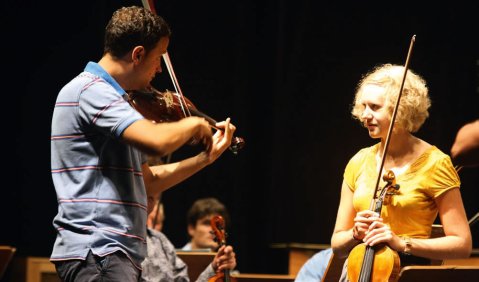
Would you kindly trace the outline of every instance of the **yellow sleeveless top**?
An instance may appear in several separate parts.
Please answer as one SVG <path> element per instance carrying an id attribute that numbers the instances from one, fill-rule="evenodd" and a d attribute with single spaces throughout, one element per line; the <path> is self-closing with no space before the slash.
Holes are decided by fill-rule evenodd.
<path id="1" fill-rule="evenodd" d="M 438 209 L 435 203 L 435 199 L 448 190 L 460 187 L 460 179 L 451 161 L 450 157 L 441 151 L 435 146 L 431 146 L 402 173 L 396 176 L 396 183 L 401 186 L 392 197 L 389 205 L 383 205 L 381 215 L 384 221 L 397 235 L 418 238 L 429 238 L 433 224 L 438 214 Z M 356 211 L 370 209 L 370 205 L 376 184 L 378 172 L 376 154 L 380 143 L 363 149 L 352 157 L 346 167 L 344 174 L 344 180 L 354 194 L 353 199 L 353 204 Z M 386 184 L 381 180 L 379 190 Z"/>

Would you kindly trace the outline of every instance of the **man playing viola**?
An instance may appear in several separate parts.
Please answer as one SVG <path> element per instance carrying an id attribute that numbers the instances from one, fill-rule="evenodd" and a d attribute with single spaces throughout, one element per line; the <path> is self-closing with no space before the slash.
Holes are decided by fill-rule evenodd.
<path id="1" fill-rule="evenodd" d="M 228 119 L 215 125 L 219 130 L 213 135 L 211 125 L 202 117 L 187 117 L 176 122 L 154 123 L 146 119 L 127 102 L 126 90 L 139 90 L 147 88 L 154 77 L 160 72 L 162 55 L 166 53 L 169 42 L 170 28 L 162 18 L 143 8 L 135 7 L 126 7 L 116 10 L 105 29 L 104 54 L 98 63 L 89 62 L 81 73 L 62 88 L 57 98 L 52 120 L 51 145 L 51 172 L 58 199 L 58 212 L 53 223 L 58 234 L 50 257 L 62 281 L 138 281 L 141 275 L 141 264 L 146 255 L 146 236 L 147 196 L 154 196 L 186 179 L 213 162 L 230 146 L 235 127 Z M 206 148 L 200 154 L 174 163 L 148 167 L 146 154 L 163 156 L 171 153 L 193 139 L 201 141 Z"/>

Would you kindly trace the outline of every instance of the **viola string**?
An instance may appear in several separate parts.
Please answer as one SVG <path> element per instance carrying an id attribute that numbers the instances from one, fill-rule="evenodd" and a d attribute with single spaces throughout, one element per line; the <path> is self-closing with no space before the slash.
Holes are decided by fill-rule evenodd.
<path id="1" fill-rule="evenodd" d="M 180 105 L 185 116 L 186 117 L 191 116 L 191 114 L 188 107 L 187 108 L 187 104 L 180 87 L 173 69 L 173 67 L 169 56 L 168 53 L 164 53 L 166 54 L 163 54 L 163 58 L 168 71 L 174 87 L 175 88 L 175 92 L 178 93 L 178 97 L 180 102 Z"/>

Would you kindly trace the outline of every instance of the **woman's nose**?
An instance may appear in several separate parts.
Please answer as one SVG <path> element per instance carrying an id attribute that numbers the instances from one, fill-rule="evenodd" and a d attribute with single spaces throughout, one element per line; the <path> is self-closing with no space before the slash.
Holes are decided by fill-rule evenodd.
<path id="1" fill-rule="evenodd" d="M 361 119 L 370 119 L 372 116 L 370 109 L 367 107 L 366 107 L 363 112 L 361 117 L 363 118 Z"/>

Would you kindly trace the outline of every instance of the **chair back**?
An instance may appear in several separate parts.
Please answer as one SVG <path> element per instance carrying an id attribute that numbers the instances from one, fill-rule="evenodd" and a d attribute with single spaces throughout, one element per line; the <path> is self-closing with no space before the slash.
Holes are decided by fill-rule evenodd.
<path id="1" fill-rule="evenodd" d="M 9 246 L 0 246 L 0 278 L 1 280 L 13 256 L 16 251 L 16 248 Z"/>
<path id="2" fill-rule="evenodd" d="M 332 253 L 327 267 L 322 279 L 321 278 L 321 282 L 335 282 L 339 281 L 340 278 L 342 273 L 344 263 L 346 259 L 346 257 L 342 258 L 337 257 L 334 253 Z"/>

